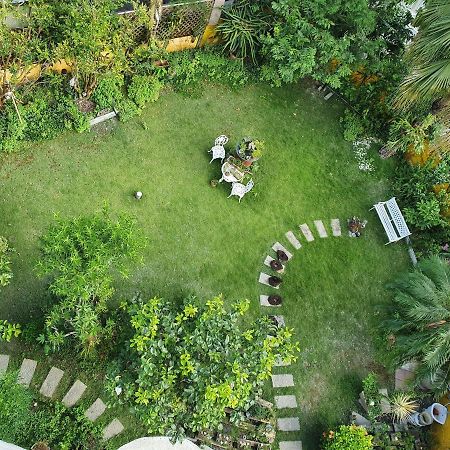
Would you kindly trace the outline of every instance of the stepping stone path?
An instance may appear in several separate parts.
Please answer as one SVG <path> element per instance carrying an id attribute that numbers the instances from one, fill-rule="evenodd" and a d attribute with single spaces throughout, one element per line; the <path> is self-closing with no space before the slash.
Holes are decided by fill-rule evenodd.
<path id="1" fill-rule="evenodd" d="M 56 389 L 64 374 L 64 371 L 56 367 L 52 367 L 49 372 L 40 389 L 40 393 L 44 396 L 51 398 L 53 395 Z"/>
<path id="2" fill-rule="evenodd" d="M 87 387 L 86 385 L 79 380 L 76 380 L 64 397 L 62 401 L 65 406 L 67 407 L 71 407 L 75 405 L 79 400 L 83 394 Z"/>
<path id="3" fill-rule="evenodd" d="M 297 400 L 295 395 L 275 395 L 275 402 L 277 410 L 286 409 L 294 409 L 298 408 Z M 278 418 L 277 424 L 279 431 L 291 432 L 300 430 L 299 417 Z M 293 374 L 272 374 L 272 382 L 273 388 L 278 389 L 290 387 L 294 386 Z M 287 440 L 279 442 L 279 450 L 302 450 L 302 441 Z M 295 250 L 302 249 L 302 244 L 295 234 L 290 230 L 285 233 L 286 239 Z M 316 240 L 307 223 L 299 225 L 299 230 L 308 243 Z M 272 247 L 272 251 L 282 250 L 286 255 L 289 260 L 283 263 L 283 271 L 279 273 L 284 273 L 287 263 L 293 256 L 293 254 L 286 249 L 284 245 L 277 241 Z M 314 226 L 320 238 L 327 238 L 328 234 L 323 221 L 321 220 L 314 220 Z M 338 237 L 342 236 L 340 221 L 339 219 L 332 219 L 327 223 L 330 223 L 333 237 Z M 260 294 L 260 305 L 266 307 L 278 307 L 282 305 L 270 305 L 268 301 L 268 295 Z M 272 287 L 268 282 L 270 276 L 263 272 L 261 272 L 258 279 L 259 283 Z M 291 364 L 284 361 L 279 357 L 275 361 L 275 366 L 280 367 L 285 367 Z M 268 254 L 264 260 L 264 265 L 271 269 L 270 263 L 275 259 Z M 285 320 L 283 316 L 274 316 L 279 326 L 285 326 Z M 326 97 L 328 99 L 333 95 L 331 91 Z M 367 420 L 361 416 L 357 419 Z M 279 286 L 274 289 L 279 289 Z"/>
<path id="4" fill-rule="evenodd" d="M 6 373 L 9 363 L 10 355 L 0 354 L 0 376 L 4 375 Z"/>
<path id="5" fill-rule="evenodd" d="M 292 245 L 296 250 L 300 249 L 302 246 L 298 239 L 297 238 L 292 231 L 288 231 L 285 235 L 286 237 Z"/>
<path id="6" fill-rule="evenodd" d="M 278 418 L 277 421 L 277 425 L 279 430 L 282 431 L 296 431 L 300 430 L 300 426 L 299 419 L 298 417 L 289 417 L 287 418 Z"/>
<path id="7" fill-rule="evenodd" d="M 124 427 L 121 422 L 117 419 L 113 419 L 113 420 L 109 425 L 104 428 L 103 433 L 103 439 L 106 440 L 110 439 L 121 433 L 124 429 Z"/>
<path id="8" fill-rule="evenodd" d="M 35 370 L 37 366 L 37 361 L 29 359 L 24 359 L 20 368 L 17 380 L 17 383 L 23 385 L 27 387 L 29 386 L 33 377 Z"/>
<path id="9" fill-rule="evenodd" d="M 94 421 L 103 414 L 103 412 L 106 410 L 106 406 L 103 401 L 99 398 L 97 398 L 93 404 L 86 410 L 85 415 L 89 420 Z"/>
<path id="10" fill-rule="evenodd" d="M 325 238 L 328 237 L 327 232 L 322 221 L 320 220 L 315 220 L 314 223 L 317 230 L 321 238 Z"/>
<path id="11" fill-rule="evenodd" d="M 314 241 L 314 237 L 309 228 L 307 224 L 303 224 L 299 226 L 299 227 L 307 241 L 310 242 Z"/>

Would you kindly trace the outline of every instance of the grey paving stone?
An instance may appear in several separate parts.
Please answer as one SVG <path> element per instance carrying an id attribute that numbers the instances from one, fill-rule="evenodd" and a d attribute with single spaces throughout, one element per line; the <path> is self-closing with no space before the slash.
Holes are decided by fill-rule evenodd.
<path id="1" fill-rule="evenodd" d="M 279 430 L 282 431 L 296 431 L 300 430 L 300 426 L 299 419 L 298 417 L 288 417 L 286 418 L 278 418 L 277 421 L 277 425 Z"/>
<path id="2" fill-rule="evenodd" d="M 334 92 L 329 92 L 324 98 L 325 100 L 329 100 L 334 94 Z"/>
<path id="3" fill-rule="evenodd" d="M 40 389 L 40 393 L 44 396 L 51 398 L 53 395 L 56 389 L 64 374 L 64 371 L 56 367 L 52 367 L 49 372 Z"/>
<path id="4" fill-rule="evenodd" d="M 275 252 L 278 250 L 282 250 L 287 256 L 289 261 L 293 256 L 293 254 L 288 251 L 283 245 L 278 242 L 276 242 L 272 247 L 272 248 Z"/>
<path id="5" fill-rule="evenodd" d="M 331 224 L 332 232 L 333 236 L 337 237 L 341 236 L 341 231 L 340 220 L 338 219 L 333 219 L 331 220 Z"/>
<path id="6" fill-rule="evenodd" d="M 301 248 L 302 246 L 298 239 L 297 238 L 292 231 L 289 231 L 285 233 L 286 238 L 287 238 L 293 247 L 297 250 Z"/>
<path id="7" fill-rule="evenodd" d="M 369 428 L 371 427 L 371 422 L 368 420 L 363 416 L 358 413 L 353 411 L 352 414 L 352 422 L 357 425 L 368 429 Z"/>
<path id="8" fill-rule="evenodd" d="M 285 387 L 290 387 L 294 386 L 293 375 L 291 374 L 280 374 L 278 375 L 273 375 L 271 376 L 272 380 L 272 384 L 274 388 Z"/>
<path id="9" fill-rule="evenodd" d="M 103 414 L 103 413 L 106 409 L 106 406 L 103 401 L 99 398 L 97 398 L 93 404 L 86 410 L 85 414 L 88 419 L 92 421 L 94 421 Z"/>
<path id="10" fill-rule="evenodd" d="M 307 241 L 310 242 L 314 241 L 314 237 L 309 228 L 307 224 L 306 223 L 299 226 L 300 229 Z"/>
<path id="11" fill-rule="evenodd" d="M 267 255 L 264 261 L 264 264 L 268 267 L 272 269 L 270 265 L 270 263 L 275 259 L 269 255 Z M 283 264 L 283 269 L 279 272 L 277 273 L 284 273 L 285 267 Z"/>
<path id="12" fill-rule="evenodd" d="M 268 295 L 260 295 L 260 304 L 261 306 L 272 307 L 280 307 L 283 305 L 271 305 L 268 301 Z"/>
<path id="13" fill-rule="evenodd" d="M 0 354 L 0 377 L 6 373 L 7 369 L 9 364 L 10 356 L 5 354 Z"/>
<path id="14" fill-rule="evenodd" d="M 264 274 L 266 273 L 261 272 L 259 277 L 259 281 L 260 283 L 271 287 L 275 289 L 279 289 L 279 286 L 275 287 L 270 285 L 268 279 L 269 281 L 270 275 Z"/>
<path id="15" fill-rule="evenodd" d="M 120 421 L 116 418 L 117 419 L 114 419 L 104 428 L 103 433 L 103 439 L 106 440 L 110 439 L 116 436 L 121 433 L 124 429 L 124 427 Z"/>
<path id="16" fill-rule="evenodd" d="M 24 359 L 20 368 L 17 380 L 18 384 L 20 384 L 28 387 L 30 384 L 37 366 L 37 361 L 29 359 Z"/>
<path id="17" fill-rule="evenodd" d="M 275 318 L 277 322 L 279 327 L 284 327 L 286 326 L 284 316 L 280 315 L 275 315 L 274 318 Z"/>
<path id="18" fill-rule="evenodd" d="M 274 397 L 275 403 L 277 409 L 292 408 L 297 408 L 297 401 L 295 395 L 283 395 L 281 396 L 276 396 Z"/>
<path id="19" fill-rule="evenodd" d="M 67 407 L 71 407 L 75 405 L 79 400 L 83 394 L 87 387 L 84 383 L 79 380 L 76 380 L 72 386 L 66 394 L 62 400 L 63 404 Z"/>
<path id="20" fill-rule="evenodd" d="M 323 223 L 321 220 L 315 220 L 314 223 L 317 230 L 321 238 L 325 238 L 328 237 L 327 232 Z"/>
<path id="21" fill-rule="evenodd" d="M 279 450 L 302 450 L 302 442 L 300 441 L 280 441 L 279 444 Z"/>

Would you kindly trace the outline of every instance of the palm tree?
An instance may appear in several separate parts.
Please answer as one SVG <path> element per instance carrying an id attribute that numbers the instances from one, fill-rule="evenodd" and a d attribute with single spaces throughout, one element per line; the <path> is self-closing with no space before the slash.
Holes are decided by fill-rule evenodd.
<path id="1" fill-rule="evenodd" d="M 395 103 L 399 109 L 407 110 L 414 104 L 435 100 L 450 93 L 450 2 L 446 0 L 428 0 L 424 8 L 420 10 L 413 24 L 420 30 L 412 42 L 406 54 L 406 58 L 411 66 L 411 70 L 401 85 Z"/>
<path id="2" fill-rule="evenodd" d="M 415 360 L 420 363 L 416 378 L 417 383 L 426 379 L 431 380 L 434 390 L 437 395 L 447 390 L 450 382 L 450 266 L 447 261 L 436 256 L 420 262 L 414 271 L 402 275 L 389 287 L 394 289 L 395 294 L 390 311 L 390 319 L 385 321 L 384 325 L 388 332 L 395 336 L 395 345 L 396 359 L 398 363 L 403 363 L 411 360 Z"/>

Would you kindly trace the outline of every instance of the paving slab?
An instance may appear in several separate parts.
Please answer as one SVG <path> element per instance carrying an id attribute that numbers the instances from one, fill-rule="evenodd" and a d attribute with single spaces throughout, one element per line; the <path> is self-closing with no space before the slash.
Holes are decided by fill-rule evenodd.
<path id="1" fill-rule="evenodd" d="M 331 224 L 332 232 L 333 236 L 338 237 L 342 236 L 341 235 L 341 231 L 340 220 L 338 219 L 331 219 Z"/>
<path id="2" fill-rule="evenodd" d="M 103 433 L 103 440 L 107 440 L 112 438 L 116 436 L 121 433 L 124 429 L 124 427 L 120 421 L 116 418 L 115 418 L 104 428 Z"/>
<path id="3" fill-rule="evenodd" d="M 277 409 L 292 408 L 297 408 L 297 403 L 296 396 L 294 395 L 283 395 L 281 396 L 275 396 L 275 404 Z"/>
<path id="4" fill-rule="evenodd" d="M 302 450 L 302 441 L 280 441 L 279 444 L 279 450 Z"/>
<path id="5" fill-rule="evenodd" d="M 62 400 L 62 402 L 67 408 L 74 406 L 79 400 L 83 394 L 87 387 L 84 383 L 79 380 L 76 380 L 72 386 L 66 394 Z"/>
<path id="6" fill-rule="evenodd" d="M 17 383 L 28 387 L 30 384 L 37 366 L 37 361 L 29 359 L 24 359 L 20 368 L 17 380 Z"/>
<path id="7" fill-rule="evenodd" d="M 320 220 L 315 220 L 314 223 L 319 235 L 321 238 L 325 238 L 329 236 L 328 235 L 324 225 L 322 221 Z"/>
<path id="8" fill-rule="evenodd" d="M 306 223 L 299 226 L 300 229 L 307 241 L 310 242 L 314 241 L 314 237 L 309 228 L 307 224 Z"/>
<path id="9" fill-rule="evenodd" d="M 103 413 L 106 409 L 106 406 L 103 401 L 99 398 L 97 398 L 93 404 L 86 410 L 85 415 L 89 420 L 94 421 L 103 414 Z"/>
<path id="10" fill-rule="evenodd" d="M 264 261 L 264 264 L 268 267 L 273 270 L 270 265 L 271 262 L 275 260 L 272 256 L 268 255 L 267 255 Z M 283 268 L 280 272 L 276 272 L 279 273 L 284 273 L 285 268 L 284 264 L 283 266 L 282 264 Z"/>
<path id="11" fill-rule="evenodd" d="M 274 317 L 278 324 L 278 327 L 284 327 L 286 326 L 284 316 L 280 315 L 276 315 L 272 316 Z"/>
<path id="12" fill-rule="evenodd" d="M 285 418 L 278 418 L 277 421 L 277 426 L 280 431 L 296 431 L 300 430 L 300 426 L 299 419 L 298 417 L 289 417 Z"/>
<path id="13" fill-rule="evenodd" d="M 293 254 L 288 251 L 283 245 L 278 242 L 276 242 L 272 247 L 272 248 L 275 252 L 278 250 L 282 250 L 287 256 L 289 261 L 293 256 Z"/>
<path id="14" fill-rule="evenodd" d="M 285 387 L 290 387 L 294 386 L 293 374 L 280 374 L 278 375 L 273 375 L 271 376 L 272 380 L 272 383 L 274 388 Z"/>
<path id="15" fill-rule="evenodd" d="M 302 246 L 300 242 L 297 238 L 292 231 L 289 231 L 285 233 L 286 238 L 287 238 L 293 247 L 297 250 L 301 248 Z"/>
<path id="16" fill-rule="evenodd" d="M 363 416 L 358 413 L 353 411 L 351 415 L 352 417 L 352 422 L 358 426 L 361 426 L 367 429 L 371 427 L 371 422 L 368 420 Z"/>
<path id="17" fill-rule="evenodd" d="M 275 289 L 279 289 L 279 286 L 277 286 L 275 287 L 270 285 L 268 279 L 269 281 L 270 276 L 265 273 L 261 272 L 259 277 L 259 281 L 260 283 L 271 287 Z"/>
<path id="18" fill-rule="evenodd" d="M 10 356 L 11 355 L 4 354 L 0 354 L 0 376 L 4 375 L 6 372 L 9 364 Z"/>
<path id="19" fill-rule="evenodd" d="M 260 295 L 260 304 L 261 306 L 272 307 L 280 307 L 283 305 L 271 305 L 268 301 L 268 295 Z"/>
<path id="20" fill-rule="evenodd" d="M 51 398 L 53 396 L 56 389 L 64 374 L 64 371 L 56 367 L 52 367 L 49 372 L 42 385 L 40 389 L 40 393 L 44 396 Z"/>

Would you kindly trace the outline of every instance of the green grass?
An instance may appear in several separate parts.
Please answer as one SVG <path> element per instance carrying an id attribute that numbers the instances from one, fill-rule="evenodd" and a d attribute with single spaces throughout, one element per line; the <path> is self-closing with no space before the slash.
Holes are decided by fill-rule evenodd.
<path id="1" fill-rule="evenodd" d="M 5 158 L 0 168 L 0 234 L 5 235 L 18 252 L 13 256 L 14 281 L 1 291 L 0 317 L 26 322 L 42 317 L 41 305 L 46 303 L 45 281 L 36 279 L 32 269 L 38 256 L 38 238 L 46 229 L 56 211 L 65 218 L 98 211 L 106 200 L 114 211 L 134 214 L 148 239 L 143 265 L 135 268 L 130 278 L 118 283 L 114 303 L 140 289 L 145 295 L 159 295 L 168 299 L 193 293 L 205 299 L 222 291 L 226 299 L 250 298 L 253 316 L 265 313 L 259 306 L 259 294 L 268 292 L 256 282 L 264 259 L 274 241 L 287 242 L 283 234 L 315 219 L 346 218 L 354 214 L 369 219 L 368 228 L 361 239 L 331 238 L 305 243 L 288 265 L 281 290 L 284 300 L 281 310 L 289 327 L 293 327 L 303 349 L 298 362 L 293 368 L 302 429 L 299 434 L 306 450 L 316 450 L 321 431 L 345 419 L 355 404 L 361 378 L 375 365 L 376 315 L 380 305 L 390 299 L 383 287 L 393 274 L 407 266 L 407 255 L 403 245 L 384 246 L 385 236 L 374 213 L 368 211 L 373 203 L 389 195 L 388 178 L 393 169 L 391 161 L 377 161 L 374 175 L 359 172 L 348 143 L 343 141 L 339 120 L 343 107 L 333 99 L 327 102 L 306 85 L 277 89 L 255 84 L 236 92 L 224 88 L 206 87 L 201 98 L 192 99 L 170 92 L 145 110 L 141 117 L 127 124 L 120 124 L 109 133 L 69 134 L 50 142 L 27 147 L 20 153 Z M 220 177 L 220 162 L 209 163 L 208 150 L 216 136 L 224 133 L 231 137 L 230 145 L 246 134 L 264 140 L 267 146 L 256 177 L 255 195 L 247 195 L 239 205 L 236 198 L 226 199 L 231 186 L 225 183 L 216 188 L 210 188 L 209 180 Z M 141 190 L 145 195 L 139 203 L 132 196 L 134 190 Z"/>

